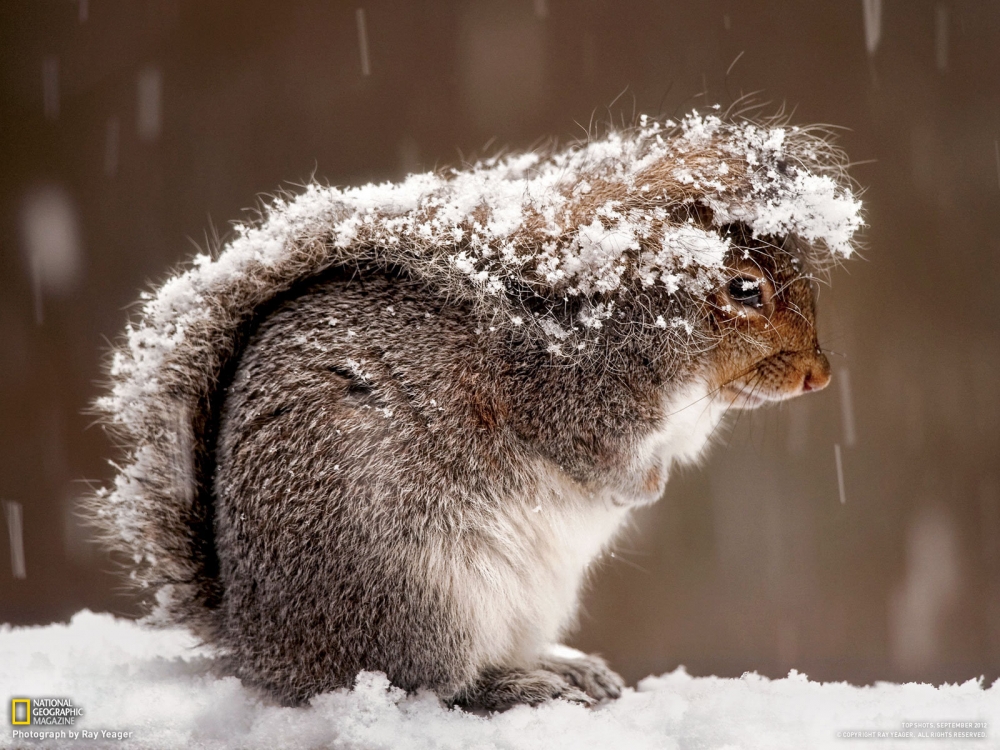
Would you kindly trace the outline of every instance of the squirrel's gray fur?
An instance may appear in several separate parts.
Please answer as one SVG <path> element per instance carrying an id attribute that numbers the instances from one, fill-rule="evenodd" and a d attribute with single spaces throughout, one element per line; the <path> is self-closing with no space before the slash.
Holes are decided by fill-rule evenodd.
<path id="1" fill-rule="evenodd" d="M 806 266 L 828 238 L 788 223 L 779 243 L 755 229 L 754 207 L 774 198 L 780 174 L 761 188 L 752 171 L 761 160 L 729 147 L 720 135 L 743 126 L 721 124 L 712 137 L 653 160 L 638 182 L 605 162 L 586 162 L 574 179 L 589 178 L 588 192 L 567 188 L 566 228 L 624 225 L 628 202 L 657 207 L 659 225 L 714 233 L 730 247 L 723 264 L 709 269 L 678 265 L 680 285 L 641 284 L 635 276 L 651 229 L 630 249 L 610 249 L 621 262 L 613 288 L 541 279 L 529 250 L 552 241 L 552 232 L 528 219 L 506 235 L 518 272 L 501 275 L 488 231 L 478 246 L 466 239 L 487 224 L 489 204 L 442 228 L 399 220 L 400 209 L 349 209 L 345 193 L 310 190 L 311 200 L 277 203 L 259 229 L 246 230 L 217 260 L 203 258 L 152 296 L 111 367 L 113 393 L 98 405 L 127 454 L 114 487 L 96 494 L 93 512 L 112 546 L 132 559 L 134 580 L 157 595 L 155 620 L 186 625 L 222 650 L 236 675 L 290 703 L 351 683 L 360 670 L 379 670 L 404 689 L 431 688 L 447 701 L 491 709 L 561 697 L 586 703 L 619 695 L 623 682 L 600 658 L 553 648 L 572 625 L 582 581 L 634 507 L 659 498 L 673 462 L 695 460 L 726 408 L 822 387 L 829 369 L 817 346 Z M 801 174 L 833 175 L 837 195 L 850 199 L 836 153 L 814 135 L 794 130 L 788 146 L 763 165 L 789 175 L 779 156 L 794 154 Z M 759 301 L 766 313 L 735 311 L 719 285 L 735 272 L 771 289 Z M 746 170 L 719 186 L 697 171 L 724 162 Z M 452 245 L 427 238 L 439 230 L 455 233 Z M 421 199 L 422 222 L 441 205 Z M 444 190 L 454 178 L 444 175 L 433 189 Z M 657 179 L 652 198 L 641 179 Z M 541 158 L 556 162 L 573 148 Z"/>

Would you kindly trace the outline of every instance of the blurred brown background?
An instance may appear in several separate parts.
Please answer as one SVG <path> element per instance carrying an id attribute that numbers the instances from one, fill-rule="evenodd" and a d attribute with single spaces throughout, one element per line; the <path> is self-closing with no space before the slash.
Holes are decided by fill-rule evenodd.
<path id="1" fill-rule="evenodd" d="M 996 224 L 1000 202 L 1000 4 L 982 1 L 565 2 L 554 0 L 355 3 L 185 0 L 51 0 L 0 4 L 0 495 L 7 503 L 0 533 L 0 622 L 23 624 L 65 619 L 82 607 L 133 615 L 136 606 L 73 512 L 86 480 L 107 481 L 110 444 L 81 411 L 96 394 L 105 342 L 119 334 L 136 294 L 270 190 L 316 177 L 338 185 L 399 178 L 409 171 L 456 163 L 490 143 L 522 149 L 543 136 L 577 137 L 591 120 L 632 119 L 634 112 L 677 116 L 697 105 L 731 102 L 743 92 L 795 109 L 795 121 L 845 125 L 841 143 L 859 165 L 853 173 L 867 189 L 867 256 L 835 272 L 820 301 L 823 344 L 834 351 L 835 382 L 823 393 L 741 419 L 703 467 L 674 479 L 661 503 L 641 514 L 617 558 L 596 575 L 575 645 L 602 652 L 631 680 L 684 665 L 694 674 L 783 676 L 792 667 L 820 680 L 950 680 L 1000 676 L 1000 311 L 1000 245 Z"/>

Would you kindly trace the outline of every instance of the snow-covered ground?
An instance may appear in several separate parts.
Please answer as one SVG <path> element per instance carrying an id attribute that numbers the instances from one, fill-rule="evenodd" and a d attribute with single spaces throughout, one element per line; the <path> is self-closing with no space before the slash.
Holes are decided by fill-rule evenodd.
<path id="1" fill-rule="evenodd" d="M 693 678 L 682 670 L 646 679 L 616 702 L 591 709 L 561 702 L 484 717 L 445 708 L 429 693 L 407 697 L 378 674 L 362 674 L 354 690 L 317 696 L 307 708 L 276 707 L 235 679 L 213 675 L 213 657 L 182 630 L 151 630 L 130 621 L 82 610 L 69 623 L 29 628 L 0 627 L 0 696 L 10 712 L 9 698 L 66 698 L 85 713 L 72 727 L 12 726 L 5 718 L 0 747 L 268 748 L 410 748 L 416 749 L 569 748 L 805 749 L 862 747 L 880 750 L 897 747 L 1000 748 L 1000 682 L 986 688 L 974 679 L 961 685 L 881 684 L 871 687 L 813 682 L 794 672 L 784 679 L 769 680 L 750 673 L 739 679 Z M 96 732 L 97 739 L 34 740 L 14 736 L 14 731 Z M 985 738 L 921 739 L 918 732 L 985 733 Z M 988 727 L 945 727 L 938 722 L 988 722 Z M 886 733 L 856 740 L 841 736 L 850 731 Z M 101 730 L 132 734 L 127 739 L 102 739 Z M 907 726 L 907 722 L 935 723 L 934 727 Z M 911 732 L 910 739 L 891 739 L 899 732 Z"/>

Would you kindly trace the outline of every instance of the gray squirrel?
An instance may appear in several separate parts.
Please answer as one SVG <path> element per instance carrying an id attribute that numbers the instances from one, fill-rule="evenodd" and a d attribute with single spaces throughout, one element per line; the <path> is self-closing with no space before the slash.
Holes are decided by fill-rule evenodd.
<path id="1" fill-rule="evenodd" d="M 407 691 L 426 687 L 451 704 L 490 710 L 560 698 L 587 704 L 619 696 L 624 684 L 602 659 L 558 646 L 573 625 L 581 587 L 634 508 L 658 500 L 674 464 L 697 461 L 726 412 L 824 388 L 831 370 L 817 342 L 812 285 L 815 274 L 852 252 L 862 217 L 841 154 L 823 130 L 694 113 L 677 122 L 641 118 L 637 125 L 574 144 L 489 158 L 460 169 L 409 176 L 404 182 L 341 189 L 311 184 L 300 195 L 279 197 L 217 253 L 200 256 L 144 298 L 143 310 L 115 351 L 109 370 L 110 391 L 96 406 L 123 453 L 113 485 L 95 493 L 90 508 L 104 538 L 129 566 L 132 581 L 151 596 L 150 622 L 185 626 L 219 649 L 233 673 L 289 705 L 352 683 L 361 670 L 378 670 Z"/>

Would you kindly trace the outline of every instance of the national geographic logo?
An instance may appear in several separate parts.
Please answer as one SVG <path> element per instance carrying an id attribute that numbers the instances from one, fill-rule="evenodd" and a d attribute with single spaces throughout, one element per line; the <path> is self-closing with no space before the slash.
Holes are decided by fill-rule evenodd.
<path id="1" fill-rule="evenodd" d="M 70 726 L 83 715 L 83 709 L 74 705 L 70 699 L 64 698 L 12 698 L 11 703 L 11 724 L 16 726 L 33 725 L 40 725 L 53 726 L 57 725 Z"/>

